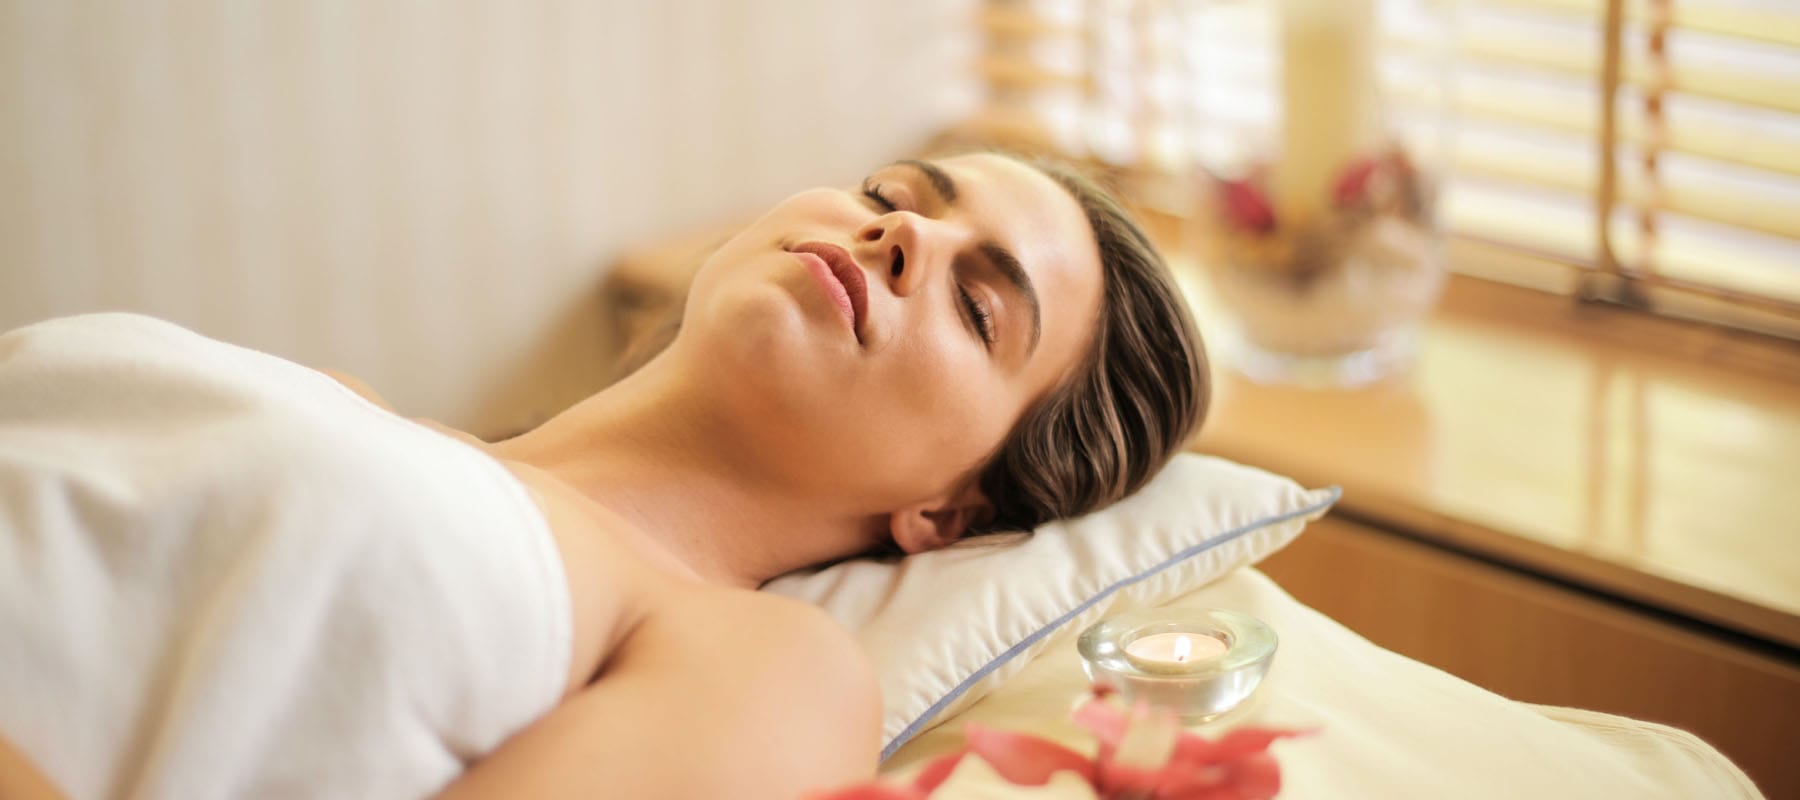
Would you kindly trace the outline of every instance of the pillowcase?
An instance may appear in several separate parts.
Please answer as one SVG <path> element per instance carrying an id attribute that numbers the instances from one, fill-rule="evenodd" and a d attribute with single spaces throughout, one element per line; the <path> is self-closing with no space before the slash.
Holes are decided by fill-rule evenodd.
<path id="1" fill-rule="evenodd" d="M 1116 609 L 1159 605 L 1275 552 L 1299 535 L 1306 523 L 1323 515 L 1340 496 L 1337 488 L 1307 490 L 1290 479 L 1215 457 L 1183 452 L 1138 493 L 1103 510 L 1079 518 L 1045 524 L 1029 536 L 980 537 L 952 547 L 895 560 L 856 559 L 819 570 L 788 574 L 766 584 L 764 590 L 819 605 L 854 633 L 874 664 L 883 698 L 883 761 L 913 736 L 977 701 L 1025 666 L 1060 629 L 1085 626 Z"/>

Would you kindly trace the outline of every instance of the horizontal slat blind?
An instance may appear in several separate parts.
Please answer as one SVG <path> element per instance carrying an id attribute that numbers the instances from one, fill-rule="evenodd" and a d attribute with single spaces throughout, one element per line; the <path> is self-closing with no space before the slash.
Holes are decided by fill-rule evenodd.
<path id="1" fill-rule="evenodd" d="M 1610 284 L 1620 297 L 1689 315 L 1691 303 L 1668 302 L 1670 292 L 1712 295 L 1708 317 L 1793 336 L 1800 327 L 1800 6 L 1763 0 L 1623 0 L 1619 41 L 1619 82 L 1614 99 L 1612 209 L 1603 244 L 1594 201 L 1600 193 L 1605 2 L 1601 0 L 1463 0 L 1458 41 L 1457 140 L 1444 218 L 1453 234 L 1586 268 L 1615 269 L 1624 280 Z M 1486 278 L 1513 279 L 1502 263 L 1489 258 L 1480 270 Z M 1392 41 L 1396 52 L 1429 44 L 1397 32 Z M 1517 282 L 1542 284 L 1522 259 Z M 1754 306 L 1756 315 L 1729 314 L 1732 305 Z M 1404 105 L 1412 100 L 1402 85 L 1395 100 Z"/>
<path id="2" fill-rule="evenodd" d="M 1381 88 L 1394 125 L 1416 153 L 1444 155 L 1440 216 L 1452 238 L 1483 253 L 1450 264 L 1494 279 L 1602 297 L 1787 335 L 1800 335 L 1800 4 L 1789 0 L 1619 0 L 1617 85 L 1607 86 L 1608 0 L 1381 0 Z M 1280 66 L 1265 14 L 1237 13 L 1249 4 L 1227 0 L 992 0 L 979 19 L 994 46 L 985 65 L 996 106 L 1044 118 L 1052 139 L 1103 161 L 1149 169 L 1166 168 L 1158 142 L 1197 156 L 1231 146 L 1218 125 L 1261 124 L 1277 113 L 1253 88 Z M 1086 60 L 1041 45 L 1086 41 Z M 1447 102 L 1454 123 L 1449 145 L 1443 144 L 1440 112 Z M 1547 281 L 1545 264 L 1579 271 Z M 1448 60 L 1455 68 L 1447 97 L 1441 69 Z M 1173 32 L 1175 58 L 1160 43 Z M 1603 112 L 1610 93 L 1613 105 L 1610 128 Z M 1506 252 L 1519 255 L 1517 268 L 1507 267 Z M 1182 84 L 1203 71 L 1208 80 Z M 1446 13 L 1455 35 L 1444 36 Z"/>

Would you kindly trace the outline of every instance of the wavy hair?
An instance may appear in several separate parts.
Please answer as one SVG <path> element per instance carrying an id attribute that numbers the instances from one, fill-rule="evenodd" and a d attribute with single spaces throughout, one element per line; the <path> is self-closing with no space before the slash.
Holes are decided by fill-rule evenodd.
<path id="1" fill-rule="evenodd" d="M 1204 346 L 1187 304 L 1162 256 L 1130 214 L 1097 182 L 1069 166 L 1044 159 L 1008 155 L 1054 178 L 1081 205 L 1096 240 L 1103 277 L 1101 306 L 1091 348 L 1074 372 L 1024 414 L 976 479 L 995 511 L 972 534 L 1031 529 L 1050 521 L 1095 511 L 1136 492 L 1185 446 L 1202 424 L 1210 403 L 1210 379 Z"/>

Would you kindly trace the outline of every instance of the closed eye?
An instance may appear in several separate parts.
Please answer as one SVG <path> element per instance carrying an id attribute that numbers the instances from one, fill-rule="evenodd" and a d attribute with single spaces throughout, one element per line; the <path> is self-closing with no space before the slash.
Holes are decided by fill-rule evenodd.
<path id="1" fill-rule="evenodd" d="M 958 293 L 970 319 L 983 342 L 984 346 L 990 349 L 996 340 L 992 323 L 992 315 L 985 305 L 974 297 L 960 282 L 956 287 Z"/>
<path id="2" fill-rule="evenodd" d="M 966 317 L 985 347 L 991 351 L 997 337 L 994 327 L 992 313 L 983 302 L 970 293 L 962 284 L 958 283 L 956 289 Z M 869 179 L 865 179 L 861 187 L 861 194 L 877 208 L 890 213 L 898 210 L 898 205 L 888 197 L 879 184 L 875 184 Z"/>
<path id="3" fill-rule="evenodd" d="M 896 211 L 898 207 L 882 191 L 880 186 L 872 184 L 865 179 L 861 190 L 863 195 L 875 204 L 879 208 L 890 213 Z"/>

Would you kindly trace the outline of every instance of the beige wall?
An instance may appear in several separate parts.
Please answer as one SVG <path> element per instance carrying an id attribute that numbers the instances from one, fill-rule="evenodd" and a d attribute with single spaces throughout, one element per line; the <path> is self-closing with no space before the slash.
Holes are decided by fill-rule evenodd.
<path id="1" fill-rule="evenodd" d="M 168 318 L 215 337 L 361 376 L 407 413 L 431 416 L 487 434 L 527 425 L 591 386 L 601 330 L 592 291 L 613 253 L 648 236 L 758 208 L 805 186 L 856 179 L 866 168 L 906 150 L 974 104 L 965 0 L 882 0 L 526 2 L 203 0 L 184 2 L 0 0 L 0 329 L 67 312 L 130 308 Z"/>

